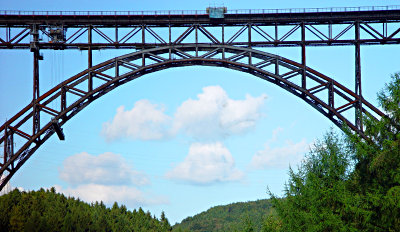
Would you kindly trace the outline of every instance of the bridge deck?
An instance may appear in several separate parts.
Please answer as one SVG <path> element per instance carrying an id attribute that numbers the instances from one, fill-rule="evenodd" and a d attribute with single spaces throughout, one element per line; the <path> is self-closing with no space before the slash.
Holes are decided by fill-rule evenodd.
<path id="1" fill-rule="evenodd" d="M 149 26 L 162 27 L 168 26 L 181 27 L 189 26 L 196 23 L 209 26 L 230 25 L 242 25 L 250 23 L 258 25 L 287 25 L 296 24 L 300 22 L 309 23 L 325 24 L 332 23 L 339 24 L 357 21 L 362 21 L 367 23 L 393 21 L 400 21 L 400 6 L 394 6 L 390 7 L 383 7 L 378 10 L 371 7 L 367 7 L 371 10 L 362 10 L 363 8 L 338 8 L 344 11 L 332 11 L 337 8 L 317 9 L 313 12 L 302 9 L 274 10 L 235 10 L 229 11 L 225 14 L 224 19 L 210 19 L 206 11 L 163 11 L 159 12 L 139 11 L 41 11 L 0 11 L 0 27 L 25 27 L 33 24 L 46 25 L 61 24 L 67 27 L 75 27 L 84 26 L 90 24 L 98 27 L 123 26 L 132 26 L 145 24 Z"/>
<path id="2" fill-rule="evenodd" d="M 322 8 L 304 9 L 264 10 L 231 10 L 226 12 L 223 19 L 210 18 L 206 10 L 190 11 L 0 11 L 0 49 L 79 49 L 83 50 L 94 49 L 116 49 L 120 48 L 139 49 L 178 44 L 227 44 L 235 46 L 260 47 L 293 46 L 317 46 L 350 45 L 400 44 L 400 6 L 387 6 L 381 7 Z M 196 35 L 195 39 L 189 40 L 191 32 Z M 198 37 L 200 33 L 206 36 L 205 40 Z M 178 28 L 188 28 L 182 33 Z M 53 33 L 55 28 L 59 29 L 57 33 Z M 170 28 L 167 33 L 163 28 Z"/>

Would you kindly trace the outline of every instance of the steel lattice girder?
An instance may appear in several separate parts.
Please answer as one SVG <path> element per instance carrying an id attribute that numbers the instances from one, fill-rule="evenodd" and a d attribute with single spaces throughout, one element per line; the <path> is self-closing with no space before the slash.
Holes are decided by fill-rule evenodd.
<path id="1" fill-rule="evenodd" d="M 28 12 L 7 14 L 8 11 L 0 12 L 0 27 L 5 29 L 6 33 L 0 35 L 0 49 L 29 49 L 32 45 L 29 36 L 34 27 L 40 28 L 41 41 L 34 41 L 38 49 L 101 49 L 134 48 L 139 49 L 169 45 L 192 43 L 225 44 L 238 46 L 265 47 L 288 46 L 316 46 L 355 45 L 400 44 L 400 8 L 388 8 L 383 10 L 334 12 L 310 12 L 274 13 L 259 11 L 226 14 L 224 19 L 218 20 L 212 19 L 206 14 L 179 14 L 151 15 L 129 15 L 129 12 L 114 12 L 87 12 L 87 15 L 83 12 L 54 12 L 60 15 L 50 14 L 43 12 Z M 196 31 L 196 41 L 183 40 L 192 32 Z M 58 26 L 60 35 L 55 37 L 51 30 Z M 89 43 L 88 38 L 91 32 L 96 37 Z M 203 35 L 204 40 L 197 40 L 197 32 Z M 362 32 L 360 37 L 356 38 L 356 29 Z M 183 33 L 175 29 L 188 28 Z M 299 30 L 304 30 L 304 36 L 300 35 Z M 241 36 L 247 30 L 249 36 Z M 168 33 L 162 30 L 169 28 Z"/>
<path id="2" fill-rule="evenodd" d="M 0 184 L 1 190 L 13 175 L 38 148 L 70 119 L 92 102 L 119 86 L 146 74 L 169 68 L 198 65 L 223 67 L 252 74 L 276 85 L 284 89 L 305 101 L 341 128 L 345 124 L 354 131 L 364 137 L 363 132 L 350 121 L 354 116 L 348 118 L 342 113 L 361 104 L 363 113 L 379 118 L 385 115 L 364 99 L 334 80 L 310 68 L 303 65 L 282 57 L 253 49 L 222 45 L 176 45 L 143 50 L 114 58 L 87 69 L 57 85 L 52 89 L 37 98 L 36 104 L 31 103 L 0 127 L 0 144 L 4 149 L 4 160 L 0 162 L 0 174 L 3 178 Z M 54 118 L 45 123 L 32 135 L 22 129 L 24 125 L 33 118 L 33 112 L 50 115 Z M 14 148 L 13 137 L 19 136 L 27 141 L 22 145 Z M 103 84 L 94 85 L 93 78 L 97 78 L 103 81 Z M 61 102 L 57 108 L 51 107 L 58 98 Z M 306 77 L 307 86 L 302 84 L 302 77 Z M 77 100 L 67 100 L 73 95 L 77 96 Z M 294 80 L 300 76 L 300 84 Z M 53 126 L 58 122 L 59 128 Z M 321 92 L 326 92 L 325 97 Z"/>

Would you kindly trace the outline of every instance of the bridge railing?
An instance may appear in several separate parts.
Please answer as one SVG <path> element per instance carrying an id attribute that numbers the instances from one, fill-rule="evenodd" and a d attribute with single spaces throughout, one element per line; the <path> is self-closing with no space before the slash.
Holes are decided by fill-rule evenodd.
<path id="1" fill-rule="evenodd" d="M 391 6 L 372 6 L 350 7 L 343 7 L 321 8 L 299 8 L 277 9 L 248 9 L 232 10 L 228 10 L 227 14 L 265 14 L 288 13 L 313 13 L 336 12 L 347 12 L 370 11 L 383 11 L 396 10 L 400 10 L 400 5 L 393 5 Z"/>
<path id="2" fill-rule="evenodd" d="M 24 15 L 28 16 L 32 15 L 67 16 L 106 16 L 110 15 L 114 16 L 139 15 L 203 15 L 207 14 L 207 10 L 172 10 L 150 11 L 31 11 L 9 10 L 0 10 L 0 15 Z M 350 7 L 343 7 L 321 8 L 299 8 L 277 9 L 246 9 L 228 10 L 226 14 L 270 14 L 293 13 L 309 13 L 344 12 L 378 11 L 400 10 L 400 5 L 392 5 L 390 6 L 372 6 Z"/>

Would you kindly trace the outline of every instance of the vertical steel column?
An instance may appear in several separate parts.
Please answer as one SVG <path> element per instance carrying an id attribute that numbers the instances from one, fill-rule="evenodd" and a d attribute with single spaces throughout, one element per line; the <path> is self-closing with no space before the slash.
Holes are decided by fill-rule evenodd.
<path id="1" fill-rule="evenodd" d="M 39 38 L 39 33 L 38 26 L 34 24 L 32 27 L 31 33 L 33 37 L 33 41 L 32 41 L 30 46 L 34 56 L 33 59 L 33 113 L 33 132 L 32 136 L 39 132 L 40 128 L 40 109 L 37 104 L 38 104 L 37 99 L 38 99 L 40 95 L 39 88 L 39 60 L 42 59 L 42 58 L 39 52 L 39 44 L 38 46 Z"/>
<path id="2" fill-rule="evenodd" d="M 276 22 L 275 25 L 275 44 L 273 45 L 277 46 L 278 38 L 278 26 Z M 279 75 L 279 60 L 280 59 L 276 58 L 275 63 L 275 74 L 278 75 Z"/>
<path id="3" fill-rule="evenodd" d="M 252 47 L 252 43 L 251 32 L 252 26 L 249 22 L 248 27 L 248 47 L 250 48 Z M 249 53 L 248 62 L 250 66 L 252 63 L 252 55 L 250 51 Z"/>
<path id="4" fill-rule="evenodd" d="M 145 49 L 145 40 L 146 42 L 145 37 L 145 26 L 143 23 L 142 28 L 142 47 L 143 45 L 142 49 Z"/>
<path id="5" fill-rule="evenodd" d="M 9 42 L 11 39 L 11 27 L 7 27 L 6 30 L 6 42 Z"/>
<path id="6" fill-rule="evenodd" d="M 4 130 L 4 145 L 3 143 L 4 147 L 4 160 L 3 164 L 6 164 L 8 156 L 7 154 L 8 138 L 7 140 L 8 136 L 8 126 L 6 123 Z"/>
<path id="7" fill-rule="evenodd" d="M 8 137 L 5 137 L 5 140 L 8 140 L 7 149 L 7 157 L 10 158 L 13 156 L 14 152 L 14 138 L 12 130 L 10 134 Z M 13 163 L 12 164 L 13 166 Z"/>
<path id="8" fill-rule="evenodd" d="M 279 60 L 280 59 L 276 58 L 275 63 L 275 75 L 279 75 Z"/>
<path id="9" fill-rule="evenodd" d="M 169 45 L 171 45 L 172 41 L 172 34 L 171 30 L 171 26 L 169 23 Z"/>
<path id="10" fill-rule="evenodd" d="M 383 25 L 383 35 L 386 40 L 387 37 L 387 22 L 384 22 Z"/>
<path id="11" fill-rule="evenodd" d="M 250 23 L 246 26 L 248 26 L 247 30 L 248 28 L 248 47 L 251 48 L 252 47 L 251 40 L 252 42 L 251 37 L 251 28 L 252 28 Z"/>
<path id="12" fill-rule="evenodd" d="M 301 85 L 303 89 L 306 89 L 306 52 L 305 35 L 305 24 L 303 21 L 301 24 L 301 53 L 303 69 L 302 74 L 302 78 Z"/>
<path id="13" fill-rule="evenodd" d="M 63 112 L 66 108 L 66 88 L 64 85 L 61 89 L 61 112 Z"/>
<path id="14" fill-rule="evenodd" d="M 171 24 L 169 24 L 169 46 L 171 46 L 172 42 L 172 35 L 171 28 Z M 172 58 L 172 51 L 170 47 L 169 49 L 169 60 L 173 59 Z"/>
<path id="15" fill-rule="evenodd" d="M 277 46 L 278 38 L 278 26 L 276 22 L 275 25 L 275 41 L 274 45 Z"/>
<path id="16" fill-rule="evenodd" d="M 88 92 L 92 91 L 93 89 L 93 81 L 92 72 L 90 70 L 92 67 L 92 32 L 92 26 L 91 24 L 88 28 Z"/>
<path id="17" fill-rule="evenodd" d="M 195 25 L 195 38 L 196 50 L 195 55 L 196 53 L 196 57 L 198 57 L 198 25 Z"/>
<path id="18" fill-rule="evenodd" d="M 115 25 L 115 42 L 113 43 L 117 44 L 118 42 L 118 25 Z"/>
<path id="19" fill-rule="evenodd" d="M 222 24 L 222 44 L 225 44 L 225 35 L 224 24 Z"/>
<path id="20" fill-rule="evenodd" d="M 225 35 L 224 24 L 222 24 L 222 36 L 221 34 L 222 38 L 221 40 L 223 45 L 225 44 Z M 225 59 L 225 49 L 223 46 L 222 51 L 222 59 Z"/>
<path id="21" fill-rule="evenodd" d="M 40 94 L 39 89 L 39 59 L 40 55 L 39 53 L 39 49 L 36 49 L 33 51 L 34 55 L 34 60 L 33 64 L 34 68 L 33 73 L 33 98 L 35 102 L 38 97 L 39 99 Z"/>
<path id="22" fill-rule="evenodd" d="M 115 77 L 116 79 L 119 75 L 119 63 L 117 58 L 115 58 Z"/>
<path id="23" fill-rule="evenodd" d="M 362 118 L 362 100 L 361 102 L 362 97 L 361 76 L 361 64 L 360 43 L 360 25 L 359 21 L 356 21 L 355 24 L 355 92 L 358 98 L 358 102 L 356 103 L 355 122 L 356 127 L 362 131 L 363 131 Z"/>
<path id="24" fill-rule="evenodd" d="M 331 82 L 329 84 L 328 97 L 329 105 L 333 110 L 334 108 L 334 83 L 332 79 Z M 333 113 L 330 109 L 329 112 L 329 116 L 333 117 Z"/>
<path id="25" fill-rule="evenodd" d="M 145 49 L 145 26 L 143 23 L 142 28 L 142 47 L 143 45 L 142 49 Z M 145 64 L 145 55 L 146 54 L 142 53 L 142 65 L 144 68 Z"/>

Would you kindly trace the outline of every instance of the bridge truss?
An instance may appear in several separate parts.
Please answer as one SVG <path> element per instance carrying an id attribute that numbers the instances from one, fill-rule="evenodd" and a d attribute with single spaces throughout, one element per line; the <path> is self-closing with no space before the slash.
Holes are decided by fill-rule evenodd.
<path id="1" fill-rule="evenodd" d="M 6 32 L 0 34 L 0 49 L 30 49 L 34 57 L 33 88 L 33 99 L 31 103 L 0 127 L 0 144 L 3 148 L 3 158 L 0 162 L 0 189 L 2 189 L 12 176 L 49 137 L 56 133 L 60 139 L 64 139 L 61 127 L 71 118 L 92 102 L 120 85 L 149 73 L 173 67 L 194 65 L 215 66 L 228 68 L 252 74 L 279 86 L 305 101 L 340 127 L 345 123 L 353 130 L 363 136 L 362 114 L 368 114 L 378 118 L 385 115 L 362 97 L 361 78 L 360 45 L 391 44 L 400 44 L 400 7 L 383 7 L 378 9 L 350 8 L 340 11 L 325 9 L 318 9 L 313 12 L 297 9 L 279 13 L 263 10 L 228 11 L 223 18 L 210 18 L 206 11 L 180 12 L 42 12 L 0 11 L 0 27 Z M 306 46 L 334 46 L 336 45 L 351 45 L 355 47 L 355 90 L 352 91 L 334 80 L 306 66 Z M 73 49 L 88 50 L 88 68 L 76 75 L 62 82 L 46 93 L 41 95 L 39 91 L 39 60 L 43 59 L 40 49 Z M 257 47 L 279 47 L 282 46 L 301 46 L 301 63 L 258 50 Z M 123 49 L 137 49 L 133 53 L 115 58 L 93 66 L 92 61 L 92 51 L 100 49 Z M 354 124 L 345 114 L 353 108 Z M 14 142 L 16 138 L 25 140 L 17 147 Z M 54 102 L 59 102 L 58 106 L 54 108 Z"/>

